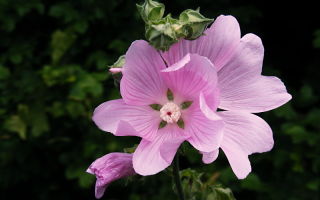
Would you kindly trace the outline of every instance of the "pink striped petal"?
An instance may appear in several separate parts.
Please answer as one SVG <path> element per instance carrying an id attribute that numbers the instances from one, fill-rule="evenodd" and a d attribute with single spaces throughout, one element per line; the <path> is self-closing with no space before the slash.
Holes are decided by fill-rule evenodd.
<path id="1" fill-rule="evenodd" d="M 286 103 L 291 99 L 291 95 L 287 93 L 285 86 L 278 78 L 274 77 L 261 76 L 262 66 L 263 61 L 264 49 L 260 38 L 253 34 L 247 34 L 242 38 L 238 49 L 233 57 L 218 73 L 219 81 L 219 86 L 221 98 L 219 108 L 237 111 L 244 111 L 254 113 L 262 112 L 274 109 Z"/>
<path id="2" fill-rule="evenodd" d="M 185 123 L 185 131 L 190 137 L 187 141 L 198 150 L 204 152 L 210 152 L 219 148 L 222 140 L 224 123 L 222 120 L 213 120 L 209 119 L 204 115 L 199 106 L 195 104 L 191 106 L 188 110 L 187 109 L 182 117 Z"/>
<path id="3" fill-rule="evenodd" d="M 168 68 L 162 70 L 162 76 L 168 88 L 179 98 L 183 101 L 190 100 L 197 101 L 199 97 L 200 92 L 207 94 L 214 92 L 217 85 L 217 73 L 212 64 L 207 58 L 194 54 L 186 54 L 180 61 L 174 64 Z M 218 96 L 214 96 L 210 101 L 213 104 L 218 102 Z"/>
<path id="4" fill-rule="evenodd" d="M 240 28 L 238 23 L 236 19 L 232 16 L 226 16 L 220 15 L 214 22 L 210 28 L 206 30 L 205 35 L 197 39 L 192 41 L 186 40 L 182 40 L 177 43 L 171 47 L 169 51 L 164 53 L 163 56 L 167 62 L 171 65 L 177 62 L 188 53 L 194 53 L 209 58 L 216 68 L 219 71 L 224 65 L 232 56 L 236 48 L 239 43 L 241 35 L 240 34 Z"/>
<path id="5" fill-rule="evenodd" d="M 232 111 L 225 111 L 223 112 L 219 112 L 219 114 L 223 119 L 225 123 L 224 133 L 222 142 L 221 147 L 224 152 L 225 153 L 234 172 L 239 179 L 245 178 L 251 170 L 250 162 L 247 156 L 253 153 L 260 153 L 268 151 L 272 149 L 274 143 L 273 138 L 272 131 L 270 127 L 264 120 L 257 116 L 249 113 L 240 112 Z"/>
<path id="6" fill-rule="evenodd" d="M 216 150 L 206 153 L 208 152 L 201 152 L 203 156 L 202 155 L 202 160 L 205 164 L 209 164 L 215 161 L 217 158 L 219 154 L 219 149 L 216 149 Z"/>
<path id="7" fill-rule="evenodd" d="M 142 139 L 136 150 L 133 155 L 133 166 L 136 172 L 137 173 L 144 176 L 148 175 L 152 175 L 157 173 L 163 170 L 169 166 L 172 162 L 177 150 L 182 142 L 186 139 L 186 137 L 181 129 L 172 124 L 168 124 L 167 126 L 159 130 L 156 137 L 151 141 L 144 139 Z"/>
<path id="8" fill-rule="evenodd" d="M 103 103 L 96 108 L 93 115 L 93 120 L 98 127 L 103 131 L 110 132 L 118 136 L 139 136 L 145 138 L 152 138 L 157 131 L 160 121 L 159 113 L 148 106 L 136 106 L 128 105 L 121 99 L 117 99 L 119 100 L 114 100 Z"/>
<path id="9" fill-rule="evenodd" d="M 125 64 L 122 71 L 123 76 L 120 83 L 121 94 L 124 100 L 127 104 L 136 105 L 148 105 L 156 103 L 162 103 L 165 97 L 166 88 L 160 75 L 160 71 L 166 67 L 159 53 L 151 46 L 147 42 L 142 40 L 139 40 L 132 43 L 127 52 L 125 56 Z"/>

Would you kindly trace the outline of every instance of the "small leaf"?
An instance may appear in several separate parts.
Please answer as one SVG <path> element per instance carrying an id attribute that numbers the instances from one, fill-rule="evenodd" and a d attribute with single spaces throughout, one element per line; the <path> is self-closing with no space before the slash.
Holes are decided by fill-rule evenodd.
<path id="1" fill-rule="evenodd" d="M 165 121 L 161 121 L 159 125 L 159 129 L 164 128 L 167 124 L 167 122 Z"/>
<path id="2" fill-rule="evenodd" d="M 193 102 L 191 101 L 186 101 L 181 104 L 181 109 L 186 109 L 190 107 Z"/>
<path id="3" fill-rule="evenodd" d="M 148 105 L 154 110 L 160 111 L 160 110 L 162 107 L 162 105 L 158 104 L 150 104 L 152 105 Z"/>
<path id="4" fill-rule="evenodd" d="M 174 97 L 172 92 L 169 88 L 167 91 L 167 99 L 171 101 L 175 98 Z"/>
<path id="5" fill-rule="evenodd" d="M 21 119 L 19 115 L 13 115 L 7 119 L 4 124 L 6 129 L 9 131 L 18 133 L 19 137 L 22 139 L 26 139 L 27 124 Z"/>
<path id="6" fill-rule="evenodd" d="M 184 119 L 180 118 L 177 123 L 177 124 L 180 128 L 184 129 L 185 125 L 183 120 Z"/>

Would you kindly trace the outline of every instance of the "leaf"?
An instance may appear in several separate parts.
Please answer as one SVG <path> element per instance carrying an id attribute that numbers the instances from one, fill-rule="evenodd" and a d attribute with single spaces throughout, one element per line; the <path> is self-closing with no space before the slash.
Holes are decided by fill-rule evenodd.
<path id="1" fill-rule="evenodd" d="M 5 67 L 0 65 L 0 80 L 4 80 L 8 78 L 10 75 L 10 70 L 9 72 L 8 68 Z"/>
<path id="2" fill-rule="evenodd" d="M 76 38 L 76 35 L 70 32 L 66 31 L 57 30 L 52 34 L 51 39 L 51 45 L 52 51 L 51 56 L 53 64 L 57 64 L 60 60 L 62 57 L 71 46 L 74 42 Z"/>
<path id="3" fill-rule="evenodd" d="M 9 131 L 18 133 L 19 137 L 22 139 L 26 139 L 26 135 L 27 125 L 20 117 L 21 116 L 16 115 L 12 115 L 6 120 L 4 124 L 5 128 Z"/>

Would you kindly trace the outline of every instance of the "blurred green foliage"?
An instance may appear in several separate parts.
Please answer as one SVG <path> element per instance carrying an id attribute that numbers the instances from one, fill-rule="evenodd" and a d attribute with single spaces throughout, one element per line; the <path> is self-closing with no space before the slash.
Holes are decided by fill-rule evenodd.
<path id="1" fill-rule="evenodd" d="M 98 105 L 106 100 L 120 97 L 118 89 L 114 87 L 112 76 L 107 73 L 107 67 L 126 51 L 132 41 L 143 38 L 144 25 L 136 10 L 134 1 L 114 0 L 107 1 L 99 0 L 58 0 L 54 1 L 34 0 L 0 0 L 0 130 L 0 199 L 16 199 L 20 198 L 43 199 L 94 199 L 94 177 L 84 172 L 96 158 L 112 151 L 120 151 L 138 142 L 138 138 L 116 137 L 98 130 L 91 120 L 92 111 Z M 190 0 L 178 0 L 174 2 L 165 1 L 166 9 L 175 15 L 188 8 L 196 9 L 199 5 L 205 17 L 215 18 L 220 14 L 232 14 L 238 18 L 243 33 L 253 32 L 262 37 L 266 50 L 264 69 L 264 74 L 278 76 L 284 81 L 294 98 L 290 103 L 273 111 L 260 114 L 271 126 L 274 132 L 275 146 L 271 152 L 249 156 L 252 162 L 253 171 L 245 180 L 237 180 L 222 153 L 216 162 L 210 165 L 202 165 L 200 155 L 191 148 L 186 148 L 181 164 L 182 168 L 191 168 L 184 180 L 194 175 L 192 169 L 203 173 L 200 179 L 209 180 L 213 177 L 215 182 L 231 188 L 236 199 L 279 200 L 304 200 L 319 199 L 320 139 L 320 108 L 319 104 L 320 90 L 319 80 L 320 68 L 320 26 L 314 19 L 320 18 L 312 9 L 317 6 L 291 3 L 290 9 L 282 8 L 274 2 L 266 1 L 256 1 L 204 0 L 195 2 Z M 150 200 L 177 199 L 172 190 L 172 180 L 166 171 L 154 176 L 132 178 L 134 182 L 118 181 L 111 185 L 104 198 L 109 199 Z M 213 188 L 213 195 L 220 195 L 220 188 Z M 221 193 L 227 194 L 228 190 Z"/>

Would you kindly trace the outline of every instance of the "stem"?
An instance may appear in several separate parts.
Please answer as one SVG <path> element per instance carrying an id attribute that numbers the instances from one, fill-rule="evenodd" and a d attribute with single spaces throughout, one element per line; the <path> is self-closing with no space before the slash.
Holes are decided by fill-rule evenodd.
<path id="1" fill-rule="evenodd" d="M 179 160 L 178 153 L 177 153 L 174 159 L 173 164 L 173 176 L 176 187 L 178 194 L 180 200 L 185 200 L 184 193 L 182 188 L 181 181 L 179 173 Z"/>

